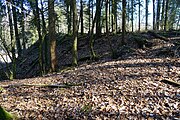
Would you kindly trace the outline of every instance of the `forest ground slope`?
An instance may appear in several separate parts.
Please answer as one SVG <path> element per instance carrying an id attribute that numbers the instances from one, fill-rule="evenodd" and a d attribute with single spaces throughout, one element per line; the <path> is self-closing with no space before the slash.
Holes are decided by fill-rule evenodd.
<path id="1" fill-rule="evenodd" d="M 143 34 L 144 38 L 152 38 L 150 39 L 146 39 L 148 44 L 144 44 L 144 46 L 140 46 L 136 44 L 131 43 L 135 41 L 140 37 L 127 36 L 127 39 L 132 40 L 129 45 L 119 49 L 117 53 L 117 59 L 111 59 L 106 52 L 106 49 L 97 50 L 101 47 L 97 45 L 102 45 L 104 49 L 106 44 L 99 42 L 99 44 L 95 44 L 96 51 L 100 53 L 102 50 L 104 54 L 97 62 L 83 62 L 78 66 L 60 73 L 50 74 L 43 77 L 39 77 L 12 81 L 1 81 L 0 84 L 1 88 L 0 93 L 0 105 L 7 109 L 6 110 L 18 115 L 22 119 L 33 119 L 37 120 L 46 119 L 102 119 L 146 119 L 150 118 L 155 119 L 180 119 L 180 91 L 179 86 L 174 86 L 160 81 L 163 80 L 171 80 L 179 83 L 180 79 L 180 60 L 177 53 L 179 48 L 175 46 L 177 45 L 179 40 L 178 36 L 172 38 L 167 41 L 169 42 L 154 38 L 146 34 Z M 57 88 L 33 86 L 14 86 L 18 84 L 19 85 L 28 84 L 36 84 L 71 85 L 67 88 Z M 117 40 L 118 36 L 110 38 L 112 40 Z M 80 49 L 84 49 L 83 45 Z M 114 42 L 114 46 L 117 44 Z M 113 48 L 118 48 L 117 46 Z"/>

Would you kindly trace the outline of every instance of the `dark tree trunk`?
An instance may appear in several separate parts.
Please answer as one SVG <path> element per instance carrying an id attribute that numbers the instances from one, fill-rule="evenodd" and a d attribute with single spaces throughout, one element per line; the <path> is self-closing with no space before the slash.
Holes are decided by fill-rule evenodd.
<path id="1" fill-rule="evenodd" d="M 133 24 L 134 18 L 134 0 L 131 0 L 131 21 L 132 29 L 132 33 L 134 30 L 134 22 Z"/>
<path id="2" fill-rule="evenodd" d="M 140 29 L 141 25 L 140 27 L 141 19 L 140 21 L 141 16 L 140 18 L 140 12 L 141 2 L 142 1 L 138 0 L 139 8 L 138 9 L 138 13 L 139 17 L 137 18 L 139 18 L 138 23 L 138 29 L 139 33 L 140 31 L 141 27 Z"/>
<path id="3" fill-rule="evenodd" d="M 145 3 L 146 1 L 146 13 L 145 11 L 146 16 L 145 29 L 146 31 L 148 28 L 148 2 L 150 1 L 146 0 Z"/>
<path id="4" fill-rule="evenodd" d="M 101 19 L 101 0 L 96 0 L 96 10 L 97 14 L 96 25 L 96 37 L 99 37 L 101 34 L 101 21 L 100 23 Z"/>
<path id="5" fill-rule="evenodd" d="M 159 30 L 160 17 L 160 0 L 157 0 L 157 9 L 156 22 L 156 30 Z"/>
<path id="6" fill-rule="evenodd" d="M 167 31 L 167 26 L 168 14 L 169 1 L 170 0 L 166 0 L 166 4 L 165 13 L 165 17 L 164 26 L 164 30 Z"/>
<path id="7" fill-rule="evenodd" d="M 125 39 L 126 25 L 126 0 L 122 0 L 122 38 L 121 45 L 122 47 L 125 43 Z"/>
<path id="8" fill-rule="evenodd" d="M 155 0 L 153 0 L 153 30 L 156 30 L 156 26 L 155 21 L 156 23 L 155 18 Z"/>
<path id="9" fill-rule="evenodd" d="M 17 18 L 16 9 L 13 5 L 12 7 L 13 16 L 14 26 L 15 34 L 16 40 L 16 44 L 18 55 L 19 56 L 21 56 L 22 48 L 21 50 L 21 45 L 19 37 L 18 29 L 17 22 Z M 15 5 L 15 4 L 14 0 L 12 0 L 12 4 Z"/>
<path id="10" fill-rule="evenodd" d="M 108 13 L 109 15 L 108 11 L 108 7 L 109 3 L 108 5 L 109 1 L 110 0 L 106 0 L 106 5 L 105 9 L 106 17 L 106 31 L 107 35 L 109 31 L 108 24 Z"/>

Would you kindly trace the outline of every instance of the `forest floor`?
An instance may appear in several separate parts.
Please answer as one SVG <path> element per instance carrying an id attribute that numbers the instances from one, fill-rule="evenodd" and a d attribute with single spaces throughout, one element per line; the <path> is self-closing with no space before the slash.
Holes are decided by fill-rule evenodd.
<path id="1" fill-rule="evenodd" d="M 162 33 L 160 34 L 168 38 L 168 41 L 153 35 L 148 33 L 134 34 L 128 34 L 126 38 L 128 45 L 119 48 L 117 44 L 121 39 L 121 35 L 113 35 L 107 38 L 103 36 L 95 41 L 95 50 L 99 57 L 99 61 L 93 61 L 83 58 L 88 58 L 89 53 L 86 45 L 87 41 L 83 36 L 80 40 L 78 48 L 79 52 L 79 65 L 76 67 L 72 67 L 58 73 L 50 74 L 40 77 L 29 78 L 10 81 L 0 81 L 0 105 L 12 113 L 16 115 L 21 119 L 48 120 L 75 119 L 125 119 L 149 119 L 147 120 L 156 119 L 171 119 L 176 120 L 180 119 L 180 91 L 179 87 L 180 79 L 180 60 L 179 53 L 180 49 L 179 44 L 180 38 L 180 34 L 175 32 L 166 34 Z M 36 65 L 32 71 L 28 71 L 28 66 L 33 63 L 29 62 L 36 59 L 37 54 L 35 44 L 26 54 L 19 63 L 19 78 L 24 74 L 25 77 L 29 77 L 36 76 L 37 67 Z M 72 46 L 70 42 L 64 38 L 64 42 L 60 41 L 62 45 L 58 46 L 59 61 L 59 66 L 63 68 L 71 63 L 71 52 L 68 46 Z M 112 59 L 108 40 L 111 41 L 113 48 L 117 50 L 116 59 Z M 178 84 L 173 85 L 163 82 L 163 80 L 170 80 Z M 50 85 L 54 86 L 35 86 L 40 84 Z M 30 56 L 31 60 L 26 60 L 27 56 Z M 61 85 L 67 87 L 61 89 Z M 58 87 L 53 87 L 57 85 Z"/>

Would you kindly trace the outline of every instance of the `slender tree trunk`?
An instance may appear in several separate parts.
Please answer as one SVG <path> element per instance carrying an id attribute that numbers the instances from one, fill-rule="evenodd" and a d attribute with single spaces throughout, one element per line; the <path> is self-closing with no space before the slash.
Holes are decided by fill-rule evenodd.
<path id="1" fill-rule="evenodd" d="M 110 0 L 106 0 L 106 5 L 105 9 L 106 17 L 106 33 L 110 32 L 109 31 L 108 24 L 108 15 L 109 15 L 108 11 L 108 7 L 109 3 L 108 5 L 109 1 Z"/>
<path id="2" fill-rule="evenodd" d="M 56 43 L 55 28 L 55 16 L 54 5 L 54 1 L 50 0 L 48 0 L 48 13 L 49 17 L 48 15 L 49 29 L 49 37 L 50 45 L 51 61 L 51 70 L 52 72 L 56 72 L 57 71 L 58 61 L 57 63 L 57 58 Z"/>
<path id="3" fill-rule="evenodd" d="M 99 37 L 101 34 L 101 21 L 100 23 L 101 19 L 101 6 L 100 8 L 101 4 L 101 0 L 96 0 L 96 8 L 97 14 L 96 27 L 96 37 Z"/>
<path id="4" fill-rule="evenodd" d="M 67 17 L 68 31 L 68 35 L 71 35 L 71 6 L 69 0 L 66 1 L 67 11 Z"/>
<path id="5" fill-rule="evenodd" d="M 167 31 L 167 26 L 168 14 L 169 1 L 170 0 L 166 0 L 166 4 L 165 13 L 165 17 L 164 26 L 164 30 Z"/>
<path id="6" fill-rule="evenodd" d="M 49 47 L 49 42 L 47 36 L 47 31 L 46 24 L 44 16 L 44 8 L 42 0 L 41 1 L 42 10 L 41 8 L 42 25 L 42 37 L 43 35 L 42 40 L 42 49 L 43 59 L 43 63 L 46 64 L 42 66 L 45 67 L 42 69 L 46 72 L 48 72 L 50 67 L 49 64 L 50 66 L 50 61 L 49 57 L 50 59 L 49 49 L 50 45 Z"/>
<path id="7" fill-rule="evenodd" d="M 73 59 L 72 63 L 73 65 L 77 65 L 78 54 L 77 49 L 77 40 L 78 26 L 77 24 L 78 20 L 77 11 L 76 0 L 72 0 L 72 4 L 73 16 L 73 52 L 72 50 Z"/>
<path id="8" fill-rule="evenodd" d="M 127 24 L 126 22 L 127 26 L 127 30 L 129 31 L 129 27 L 130 19 L 130 2 L 128 0 L 127 5 L 127 14 L 126 12 L 127 16 Z"/>
<path id="9" fill-rule="evenodd" d="M 35 5 L 36 11 L 35 16 L 36 20 L 35 24 L 36 23 L 38 33 L 39 39 L 39 70 L 41 77 L 43 74 L 43 63 L 42 58 L 43 60 L 42 47 L 42 38 L 41 31 L 40 20 L 39 11 L 38 4 L 38 0 L 35 0 Z"/>
<path id="10" fill-rule="evenodd" d="M 141 17 L 140 12 L 141 2 L 142 1 L 138 0 L 139 6 L 138 13 L 139 17 L 138 26 L 138 31 L 140 32 L 141 27 L 140 29 L 141 26 L 140 25 L 141 22 L 140 17 L 141 19 L 140 15 Z"/>
<path id="11" fill-rule="evenodd" d="M 157 9 L 156 22 L 157 23 L 156 26 L 156 30 L 159 30 L 160 17 L 160 0 L 157 0 Z"/>
<path id="12" fill-rule="evenodd" d="M 126 0 L 122 0 L 122 37 L 121 46 L 125 45 L 125 39 L 126 25 Z"/>
<path id="13" fill-rule="evenodd" d="M 90 28 L 91 30 L 90 26 L 91 28 L 91 8 L 90 10 L 91 6 L 91 0 L 89 0 L 89 10 L 88 8 L 89 14 L 89 32 L 87 33 L 90 33 Z"/>
<path id="14" fill-rule="evenodd" d="M 146 13 L 145 11 L 146 17 L 145 30 L 149 29 L 148 28 L 148 7 L 149 1 L 148 0 L 144 1 L 146 2 Z"/>
<path id="15" fill-rule="evenodd" d="M 18 30 L 17 21 L 16 9 L 13 5 L 12 7 L 13 17 L 14 24 L 15 36 L 16 40 L 16 44 L 18 55 L 19 56 L 21 56 L 22 49 L 21 48 L 21 43 L 20 42 Z M 12 4 L 15 5 L 15 4 L 14 0 L 12 0 Z"/>
<path id="16" fill-rule="evenodd" d="M 92 22 L 92 26 L 89 36 L 89 45 L 90 49 L 91 59 L 96 59 L 97 57 L 94 50 L 94 40 L 93 36 L 94 32 L 94 27 L 98 17 L 97 14 L 98 16 L 98 11 L 96 10 L 94 18 Z M 102 0 L 100 4 L 100 8 L 98 9 L 101 9 L 103 1 L 104 0 Z"/>
<path id="17" fill-rule="evenodd" d="M 83 0 L 81 0 L 80 3 L 81 7 L 80 12 L 81 24 L 81 34 L 82 36 L 84 32 L 83 21 Z"/>
<path id="18" fill-rule="evenodd" d="M 16 62 L 15 47 L 14 34 L 12 22 L 12 16 L 9 3 L 7 3 L 8 12 L 9 22 L 10 31 L 11 45 L 12 59 L 12 65 L 13 63 L 12 68 L 12 73 L 10 73 L 10 79 L 12 79 L 16 78 Z"/>
<path id="19" fill-rule="evenodd" d="M 131 25 L 132 29 L 132 33 L 134 30 L 134 22 L 133 24 L 134 18 L 134 0 L 131 0 L 131 23 L 132 27 Z"/>
<path id="20" fill-rule="evenodd" d="M 164 15 L 165 11 L 164 13 L 165 7 L 165 0 L 163 0 L 162 4 L 162 8 L 161 21 L 161 29 L 163 29 L 164 23 Z"/>
<path id="21" fill-rule="evenodd" d="M 112 0 L 112 5 L 111 10 L 112 8 L 111 12 L 112 11 L 111 17 L 111 21 L 112 27 L 111 26 L 112 30 L 112 33 L 115 33 L 115 9 L 114 11 L 115 7 L 115 0 Z"/>
<path id="22" fill-rule="evenodd" d="M 155 21 L 156 23 L 155 18 L 155 0 L 153 0 L 153 30 L 156 30 L 156 26 Z"/>
<path id="23" fill-rule="evenodd" d="M 22 9 L 21 18 L 21 23 L 22 31 L 21 29 L 22 35 L 22 46 L 24 50 L 26 49 L 26 45 L 25 34 L 25 22 L 24 18 L 25 20 L 24 6 L 24 0 L 21 0 L 21 11 Z"/>

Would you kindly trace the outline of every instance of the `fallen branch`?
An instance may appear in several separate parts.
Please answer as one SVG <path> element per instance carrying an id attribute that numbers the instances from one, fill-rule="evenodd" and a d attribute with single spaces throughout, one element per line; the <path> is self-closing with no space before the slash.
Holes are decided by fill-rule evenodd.
<path id="1" fill-rule="evenodd" d="M 148 31 L 149 34 L 155 37 L 165 41 L 169 41 L 169 39 L 156 33 L 153 31 Z"/>
<path id="2" fill-rule="evenodd" d="M 170 80 L 165 79 L 161 80 L 161 82 L 172 85 L 176 87 L 180 87 L 180 83 L 178 82 L 177 82 Z"/>
<path id="3" fill-rule="evenodd" d="M 55 88 L 69 88 L 73 86 L 78 86 L 82 84 L 10 84 L 12 85 L 8 85 L 0 86 L 0 87 L 4 88 L 17 87 L 42 87 Z"/>

